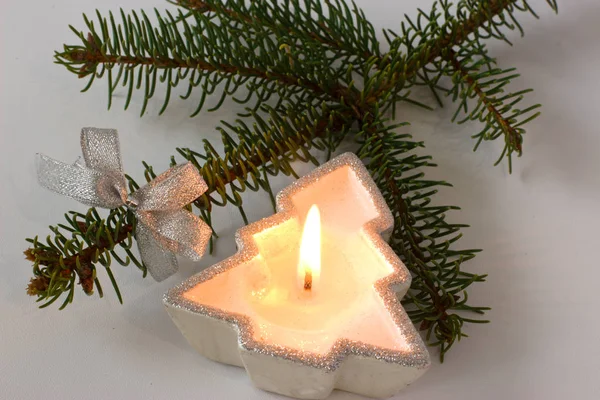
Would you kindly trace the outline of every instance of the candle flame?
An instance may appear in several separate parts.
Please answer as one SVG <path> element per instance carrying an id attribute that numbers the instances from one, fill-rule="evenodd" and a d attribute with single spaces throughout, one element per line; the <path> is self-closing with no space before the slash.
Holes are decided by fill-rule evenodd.
<path id="1" fill-rule="evenodd" d="M 310 291 L 314 291 L 320 277 L 321 271 L 321 228 L 319 208 L 315 205 L 312 205 L 307 215 L 302 235 L 300 247 L 300 252 L 297 277 L 299 286 L 305 290 Z"/>

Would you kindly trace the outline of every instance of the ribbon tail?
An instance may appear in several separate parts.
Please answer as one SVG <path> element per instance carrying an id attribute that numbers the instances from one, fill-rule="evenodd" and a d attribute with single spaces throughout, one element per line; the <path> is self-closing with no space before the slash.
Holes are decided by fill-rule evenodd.
<path id="1" fill-rule="evenodd" d="M 136 239 L 141 258 L 152 278 L 158 282 L 162 281 L 174 274 L 178 269 L 178 265 L 176 257 L 174 253 L 165 248 L 156 240 L 151 228 L 142 223 L 138 223 L 136 230 Z"/>
<path id="2" fill-rule="evenodd" d="M 111 208 L 117 207 L 123 204 L 120 193 L 117 188 L 124 186 L 124 177 L 117 174 L 105 173 L 76 164 L 67 164 L 53 159 L 39 153 L 36 159 L 36 167 L 38 180 L 40 185 L 54 192 L 74 199 L 86 205 L 94 207 Z"/>
<path id="3" fill-rule="evenodd" d="M 184 256 L 194 261 L 199 261 L 205 252 L 206 246 L 212 234 L 212 229 L 198 217 L 187 210 L 181 209 L 174 211 L 137 212 L 138 219 L 152 231 L 155 239 L 161 247 L 179 255 Z"/>

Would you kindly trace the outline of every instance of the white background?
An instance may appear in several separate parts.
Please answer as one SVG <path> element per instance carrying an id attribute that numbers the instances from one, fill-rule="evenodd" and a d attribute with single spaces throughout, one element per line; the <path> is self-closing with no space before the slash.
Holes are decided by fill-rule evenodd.
<path id="1" fill-rule="evenodd" d="M 599 297 L 600 156 L 598 64 L 600 60 L 600 3 L 592 0 L 562 1 L 558 17 L 540 0 L 532 0 L 542 19 L 522 16 L 526 37 L 511 34 L 514 48 L 500 42 L 491 43 L 492 53 L 503 67 L 517 67 L 523 76 L 512 88 L 535 87 L 528 99 L 530 103 L 543 103 L 543 116 L 528 125 L 524 157 L 516 160 L 514 173 L 509 176 L 505 167 L 492 167 L 501 144 L 485 145 L 477 153 L 471 153 L 476 126 L 457 126 L 449 122 L 452 106 L 431 112 L 408 106 L 402 110 L 402 119 L 412 123 L 411 132 L 425 143 L 440 167 L 428 171 L 429 177 L 443 179 L 455 184 L 435 197 L 437 203 L 460 205 L 464 209 L 451 215 L 452 220 L 470 224 L 461 246 L 483 248 L 484 252 L 465 266 L 471 271 L 490 274 L 488 283 L 475 285 L 470 291 L 471 303 L 492 306 L 489 325 L 465 327 L 470 337 L 455 346 L 442 366 L 436 361 L 428 373 L 397 397 L 407 399 L 593 399 L 600 393 Z M 140 99 L 136 98 L 128 111 L 122 111 L 122 95 L 107 112 L 106 86 L 99 81 L 87 95 L 78 93 L 85 83 L 52 62 L 53 51 L 66 42 L 76 42 L 67 24 L 83 29 L 82 12 L 93 14 L 94 9 L 172 7 L 160 0 L 130 1 L 57 0 L 41 2 L 3 0 L 0 9 L 1 44 L 0 95 L 0 398 L 5 399 L 235 399 L 275 399 L 280 397 L 253 388 L 243 369 L 212 363 L 192 351 L 161 306 L 161 293 L 199 270 L 233 253 L 233 231 L 243 224 L 235 209 L 221 209 L 214 215 L 221 234 L 217 253 L 196 264 L 182 262 L 181 272 L 160 284 L 141 278 L 136 268 L 114 268 L 124 294 L 124 305 L 119 305 L 104 275 L 105 298 L 87 297 L 77 290 L 75 302 L 60 313 L 55 306 L 40 311 L 24 291 L 31 274 L 31 264 L 23 259 L 24 238 L 48 233 L 47 225 L 61 222 L 64 211 L 85 209 L 73 201 L 44 191 L 35 182 L 33 155 L 40 151 L 64 161 L 74 161 L 80 153 L 78 135 L 82 126 L 114 127 L 120 130 L 126 170 L 141 179 L 141 159 L 151 162 L 157 171 L 165 170 L 176 146 L 199 148 L 201 138 L 217 139 L 214 128 L 220 119 L 233 119 L 234 111 L 230 106 L 189 119 L 194 103 L 174 100 L 164 116 L 157 117 L 161 96 L 157 97 L 144 117 L 139 119 Z M 397 28 L 404 12 L 414 15 L 417 6 L 428 9 L 430 1 L 358 0 L 376 27 Z M 247 195 L 249 216 L 253 221 L 270 213 L 265 195 Z M 359 399 L 349 393 L 335 392 L 331 399 Z M 285 178 L 275 182 L 278 190 L 290 181 Z"/>

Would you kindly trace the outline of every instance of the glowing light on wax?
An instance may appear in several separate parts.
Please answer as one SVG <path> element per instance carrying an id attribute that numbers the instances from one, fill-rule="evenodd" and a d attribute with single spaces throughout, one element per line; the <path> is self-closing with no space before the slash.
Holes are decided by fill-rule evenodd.
<path id="1" fill-rule="evenodd" d="M 312 205 L 309 211 L 305 222 L 301 239 L 299 260 L 297 270 L 298 286 L 304 290 L 314 292 L 320 278 L 321 272 L 321 228 L 319 208 L 315 205 Z"/>

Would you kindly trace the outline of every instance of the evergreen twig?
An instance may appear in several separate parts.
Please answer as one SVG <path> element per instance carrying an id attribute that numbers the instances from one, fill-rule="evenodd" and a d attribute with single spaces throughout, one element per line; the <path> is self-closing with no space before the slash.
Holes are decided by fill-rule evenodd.
<path id="1" fill-rule="evenodd" d="M 485 122 L 484 128 L 472 137 L 477 139 L 475 150 L 483 140 L 494 140 L 500 136 L 505 136 L 505 145 L 496 165 L 505 157 L 508 159 L 509 171 L 512 171 L 512 152 L 522 155 L 522 135 L 526 132 L 521 126 L 541 115 L 537 110 L 541 105 L 537 104 L 521 110 L 514 108 L 532 89 L 523 90 L 506 94 L 504 89 L 507 84 L 519 75 L 514 73 L 515 69 L 502 70 L 491 66 L 495 64 L 495 60 L 483 58 L 468 65 L 468 61 L 460 60 L 455 52 L 449 50 L 448 55 L 450 64 L 455 72 L 455 85 L 449 92 L 455 102 L 460 98 L 458 108 L 452 120 L 456 121 L 458 116 L 462 111 L 465 115 L 464 119 L 458 121 L 459 124 L 468 121 L 478 121 Z M 470 110 L 467 103 L 471 98 L 477 98 L 477 105 Z M 488 65 L 488 69 L 481 72 L 481 65 Z"/>

